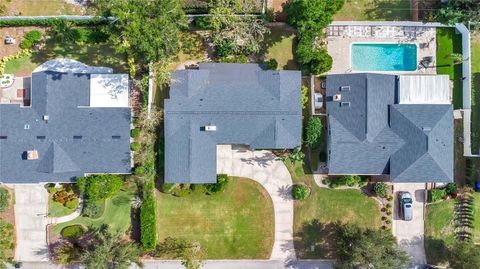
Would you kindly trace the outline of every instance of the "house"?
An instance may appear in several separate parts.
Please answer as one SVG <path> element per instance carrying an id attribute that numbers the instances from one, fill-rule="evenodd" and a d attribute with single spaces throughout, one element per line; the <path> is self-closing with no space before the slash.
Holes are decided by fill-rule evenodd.
<path id="1" fill-rule="evenodd" d="M 291 149 L 301 145 L 301 75 L 299 71 L 262 70 L 258 64 L 229 64 L 208 63 L 200 64 L 198 70 L 180 70 L 173 73 L 170 98 L 165 100 L 165 131 L 165 183 L 216 183 L 216 146 L 224 144 L 248 145 L 252 149 Z"/>
<path id="2" fill-rule="evenodd" d="M 453 182 L 453 111 L 448 80 L 448 76 L 435 75 L 429 76 L 401 76 L 378 74 L 360 73 L 358 74 L 340 74 L 327 76 L 328 152 L 328 164 L 329 174 L 337 175 L 348 174 L 371 175 L 389 175 L 391 182 Z"/>
<path id="3" fill-rule="evenodd" d="M 59 59 L 46 62 L 40 66 L 27 78 L 15 78 L 16 82 L 10 88 L 0 89 L 0 182 L 11 183 L 68 182 L 79 176 L 95 173 L 111 173 L 126 174 L 131 172 L 130 135 L 131 111 L 129 104 L 129 95 L 128 76 L 123 74 L 113 74 L 112 69 L 100 67 L 91 67 L 75 61 L 66 59 Z M 9 97 L 9 92 L 14 92 L 13 97 Z M 17 103 L 19 97 L 23 102 Z"/>

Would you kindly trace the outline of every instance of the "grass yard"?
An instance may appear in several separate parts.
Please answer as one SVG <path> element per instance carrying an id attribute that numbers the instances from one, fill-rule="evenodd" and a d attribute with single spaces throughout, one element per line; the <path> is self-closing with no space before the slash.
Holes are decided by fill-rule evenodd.
<path id="1" fill-rule="evenodd" d="M 449 58 L 452 53 L 462 53 L 462 44 L 461 35 L 455 33 L 455 29 L 452 27 L 448 27 L 444 28 L 436 28 L 437 50 L 436 58 L 437 64 L 436 69 L 438 74 L 444 74 L 449 75 L 450 78 L 454 83 L 453 99 L 454 109 L 462 108 L 462 100 L 463 96 L 462 91 L 462 65 L 460 64 L 453 65 L 453 59 Z"/>
<path id="2" fill-rule="evenodd" d="M 294 30 L 286 26 L 274 26 L 270 28 L 270 33 L 265 36 L 265 42 L 266 58 L 269 59 L 275 59 L 278 63 L 278 69 L 289 70 L 298 70 L 298 66 L 296 61 L 294 58 L 294 51 L 296 43 L 296 36 Z"/>
<path id="3" fill-rule="evenodd" d="M 5 0 L 7 9 L 6 15 L 17 16 L 15 15 L 29 16 L 52 15 L 80 15 L 85 12 L 84 8 L 77 6 L 78 5 L 67 4 L 65 0 L 48 0 L 48 2 L 44 0 Z"/>
<path id="4" fill-rule="evenodd" d="M 88 65 L 111 67 L 114 69 L 114 73 L 123 73 L 128 72 L 126 62 L 126 58 L 123 54 L 119 54 L 111 47 L 105 44 L 91 44 L 79 45 L 68 42 L 57 42 L 53 40 L 48 40 L 44 47 L 32 54 L 32 55 L 13 60 L 7 62 L 5 69 L 5 73 L 12 73 L 19 76 L 28 76 L 39 65 L 49 60 L 57 58 L 70 58 L 79 61 Z"/>
<path id="5" fill-rule="evenodd" d="M 48 213 L 49 217 L 60 217 L 68 215 L 74 212 L 76 210 L 74 209 L 70 209 L 58 202 L 54 201 L 51 199 L 49 199 L 49 204 Z"/>
<path id="6" fill-rule="evenodd" d="M 369 20 L 392 21 L 398 20 L 401 21 L 407 21 L 411 20 L 410 9 L 410 1 L 402 0 L 345 0 L 345 3 L 342 9 L 334 16 L 334 20 L 343 21 L 360 21 Z"/>
<path id="7" fill-rule="evenodd" d="M 270 197 L 261 185 L 250 179 L 238 178 L 231 178 L 224 192 L 210 196 L 202 194 L 195 194 L 185 197 L 177 197 L 162 193 L 157 194 L 157 201 L 158 218 L 157 225 L 159 242 L 168 237 L 176 237 L 198 242 L 202 245 L 207 259 L 268 259 L 271 253 L 274 239 L 274 220 L 273 205 Z"/>
<path id="8" fill-rule="evenodd" d="M 471 105 L 472 113 L 471 118 L 472 126 L 471 124 L 472 140 L 471 142 L 472 146 L 472 153 L 478 153 L 480 149 L 480 32 L 475 32 L 477 33 L 472 33 L 471 46 L 471 66 L 472 86 Z"/>
<path id="9" fill-rule="evenodd" d="M 455 238 L 454 231 L 454 225 L 453 221 L 454 213 L 455 200 L 447 200 L 438 203 L 427 205 L 426 209 L 425 232 L 425 248 L 428 264 L 443 264 L 446 262 L 447 252 L 446 245 L 454 242 Z"/>
<path id="10" fill-rule="evenodd" d="M 80 224 L 89 227 L 99 227 L 105 224 L 108 224 L 111 231 L 117 231 L 124 234 L 131 226 L 131 202 L 134 197 L 134 187 L 129 187 L 123 190 L 122 190 L 115 196 L 106 200 L 103 214 L 98 219 L 93 219 L 81 216 L 71 221 L 54 226 L 52 230 L 54 234 L 59 234 L 64 227 L 76 224 Z"/>
<path id="11" fill-rule="evenodd" d="M 289 161 L 286 162 L 287 167 L 291 173 L 295 183 L 303 183 L 307 185 L 311 188 L 311 194 L 305 201 L 296 201 L 294 205 L 295 214 L 294 219 L 294 242 L 298 257 L 302 259 L 314 259 L 335 258 L 334 249 L 334 243 L 332 235 L 334 229 L 337 223 L 345 223 L 354 224 L 366 228 L 381 228 L 381 223 L 380 208 L 376 201 L 364 195 L 358 190 L 337 190 L 322 188 L 318 187 L 314 181 L 312 175 L 305 174 L 302 166 L 298 164 L 294 165 Z"/>

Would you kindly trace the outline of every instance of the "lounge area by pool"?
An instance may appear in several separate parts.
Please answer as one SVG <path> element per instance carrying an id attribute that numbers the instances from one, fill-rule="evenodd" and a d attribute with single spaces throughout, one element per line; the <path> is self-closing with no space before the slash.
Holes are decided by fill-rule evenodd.
<path id="1" fill-rule="evenodd" d="M 415 71 L 417 68 L 417 48 L 416 44 L 403 44 L 381 43 L 353 43 L 351 46 L 351 60 L 352 70 L 357 71 Z"/>

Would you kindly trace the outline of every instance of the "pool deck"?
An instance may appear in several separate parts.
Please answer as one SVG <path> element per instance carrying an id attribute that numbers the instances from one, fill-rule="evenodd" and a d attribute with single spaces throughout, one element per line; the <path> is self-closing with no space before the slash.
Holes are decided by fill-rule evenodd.
<path id="1" fill-rule="evenodd" d="M 352 70 L 351 61 L 351 43 L 384 43 L 407 44 L 417 44 L 417 69 L 414 71 L 392 71 L 388 72 L 376 71 L 371 71 L 376 73 L 399 74 L 436 74 L 436 70 L 435 66 L 436 60 L 436 32 L 434 27 L 414 27 L 392 26 L 330 26 L 327 29 L 327 45 L 328 51 L 333 59 L 333 66 L 329 74 L 354 73 L 359 72 L 368 72 L 366 71 L 358 71 Z M 427 69 L 419 67 L 419 63 L 425 57 L 432 57 L 432 62 Z"/>

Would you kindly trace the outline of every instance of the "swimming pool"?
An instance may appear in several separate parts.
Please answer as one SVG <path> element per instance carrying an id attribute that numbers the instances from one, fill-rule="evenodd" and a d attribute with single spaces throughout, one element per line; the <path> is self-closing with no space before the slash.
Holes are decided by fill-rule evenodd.
<path id="1" fill-rule="evenodd" d="M 415 71 L 417 67 L 417 48 L 415 44 L 391 44 L 361 43 L 353 43 L 351 50 L 351 57 L 352 69 L 356 71 Z"/>

